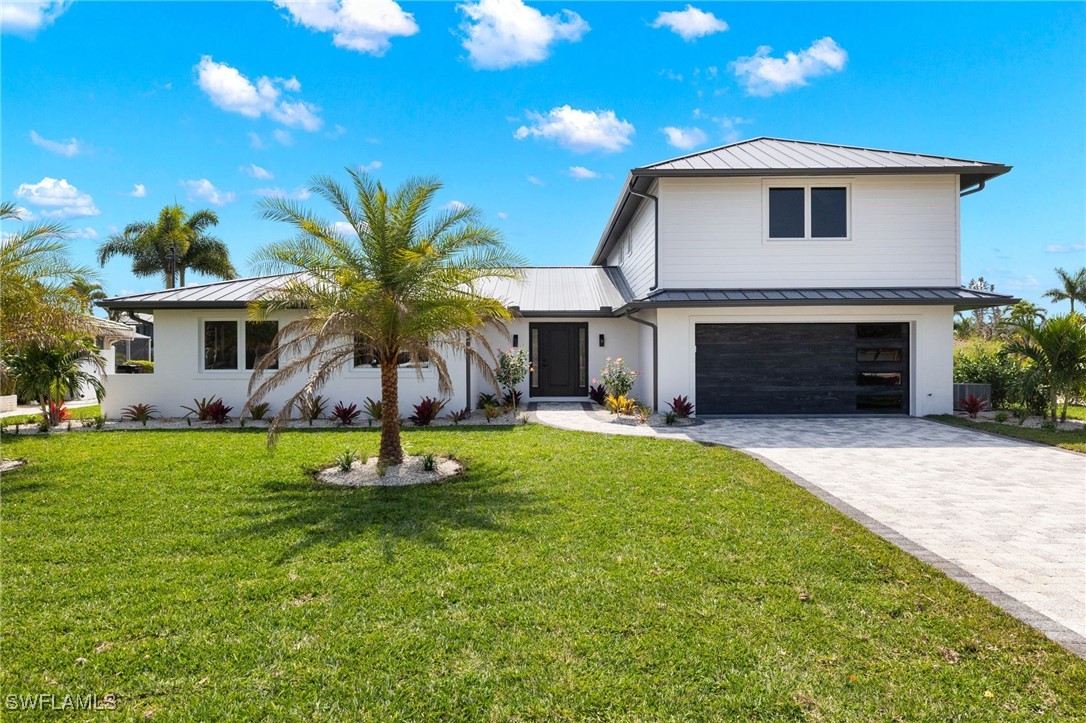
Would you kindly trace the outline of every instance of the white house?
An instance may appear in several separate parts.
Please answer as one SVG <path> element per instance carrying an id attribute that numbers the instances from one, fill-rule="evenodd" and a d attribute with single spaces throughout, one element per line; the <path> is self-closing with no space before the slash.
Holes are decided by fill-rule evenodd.
<path id="1" fill-rule="evenodd" d="M 634 395 L 658 410 L 675 396 L 688 395 L 700 414 L 932 414 L 952 411 L 953 313 L 958 309 L 1014 303 L 1015 298 L 961 288 L 959 199 L 983 189 L 986 182 L 1009 171 L 1010 166 L 964 159 L 759 137 L 631 170 L 587 267 L 526 267 L 520 281 L 496 280 L 488 291 L 516 311 L 507 339 L 495 338 L 493 344 L 527 348 L 536 369 L 521 387 L 526 401 L 582 400 L 606 357 L 620 357 L 641 373 Z M 110 376 L 104 410 L 110 415 L 135 402 L 154 403 L 163 414 L 175 414 L 195 397 L 220 396 L 240 410 L 253 366 L 278 326 L 246 321 L 245 305 L 280 278 L 273 275 L 107 299 L 100 306 L 153 313 L 155 321 L 155 373 Z M 357 402 L 380 395 L 378 371 L 360 358 L 322 390 L 333 401 Z M 480 373 L 455 356 L 449 365 L 456 387 L 449 407 L 471 406 L 484 387 Z M 404 368 L 400 382 L 401 407 L 438 392 L 433 372 Z"/>

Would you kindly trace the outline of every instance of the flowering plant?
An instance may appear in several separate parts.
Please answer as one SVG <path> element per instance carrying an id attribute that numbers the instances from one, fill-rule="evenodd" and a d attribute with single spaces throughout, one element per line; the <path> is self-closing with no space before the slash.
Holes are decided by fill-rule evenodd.
<path id="1" fill-rule="evenodd" d="M 604 367 L 600 372 L 600 379 L 609 394 L 616 397 L 628 395 L 632 388 L 639 374 L 627 366 L 621 357 L 613 360 L 608 356 Z"/>
<path id="2" fill-rule="evenodd" d="M 507 396 L 511 397 L 514 408 L 516 404 L 515 388 L 527 375 L 532 370 L 529 362 L 527 352 L 523 349 L 514 348 L 507 351 L 498 351 L 498 363 L 495 369 L 495 376 L 500 386 L 509 392 Z"/>

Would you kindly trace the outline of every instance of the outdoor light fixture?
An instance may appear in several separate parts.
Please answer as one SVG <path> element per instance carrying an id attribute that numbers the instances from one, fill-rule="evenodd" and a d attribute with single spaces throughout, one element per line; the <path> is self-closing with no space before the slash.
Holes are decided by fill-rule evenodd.
<path id="1" fill-rule="evenodd" d="M 601 333 L 600 335 L 599 333 L 599 346 L 604 348 L 605 344 L 605 335 Z"/>
<path id="2" fill-rule="evenodd" d="M 514 347 L 519 347 L 519 335 L 517 334 L 513 334 L 512 339 L 513 348 Z"/>

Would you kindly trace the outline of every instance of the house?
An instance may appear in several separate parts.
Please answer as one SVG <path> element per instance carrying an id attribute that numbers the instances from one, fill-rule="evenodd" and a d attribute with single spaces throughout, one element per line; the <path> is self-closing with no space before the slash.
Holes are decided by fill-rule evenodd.
<path id="1" fill-rule="evenodd" d="M 961 288 L 959 203 L 1011 167 L 973 160 L 769 138 L 757 138 L 632 169 L 586 267 L 526 267 L 520 280 L 494 280 L 487 292 L 505 301 L 517 314 L 499 345 L 527 348 L 535 369 L 520 389 L 528 401 L 581 400 L 607 357 L 621 357 L 641 374 L 633 393 L 658 410 L 676 395 L 688 395 L 700 414 L 929 414 L 951 412 L 954 310 L 1013 303 L 1012 297 Z M 246 321 L 245 305 L 280 278 L 272 275 L 107 299 L 102 307 L 154 314 L 156 333 L 155 373 L 110 377 L 106 413 L 137 402 L 155 403 L 164 414 L 176 413 L 194 398 L 215 395 L 238 407 L 245 401 L 251 370 L 279 326 L 298 314 L 285 312 L 275 322 Z M 379 372 L 360 357 L 324 388 L 328 398 L 355 401 L 379 395 Z M 456 387 L 450 407 L 472 406 L 474 393 L 491 390 L 463 358 L 449 358 Z M 400 380 L 401 405 L 438 392 L 434 374 L 405 367 Z"/>

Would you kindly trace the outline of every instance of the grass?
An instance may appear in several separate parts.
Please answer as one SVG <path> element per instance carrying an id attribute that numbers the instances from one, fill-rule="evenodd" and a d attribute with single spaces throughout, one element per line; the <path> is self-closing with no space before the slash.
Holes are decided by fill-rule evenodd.
<path id="1" fill-rule="evenodd" d="M 15 424 L 36 424 L 42 421 L 43 417 L 42 413 L 35 413 L 33 414 L 15 415 L 2 418 L 3 423 L 8 426 L 12 426 Z M 80 407 L 69 408 L 69 412 L 72 419 L 92 418 L 101 414 L 101 406 L 96 404 Z"/>
<path id="2" fill-rule="evenodd" d="M 1086 420 L 1086 406 L 1073 405 L 1069 405 L 1067 411 L 1067 417 L 1070 419 Z"/>
<path id="3" fill-rule="evenodd" d="M 1006 423 L 988 422 L 969 419 L 952 415 L 932 415 L 930 419 L 958 426 L 976 429 L 996 434 L 1086 453 L 1086 430 L 1062 431 L 1056 431 L 1018 426 L 1013 418 Z M 1071 407 L 1067 416 L 1071 419 Z"/>
<path id="4" fill-rule="evenodd" d="M 1074 717 L 1086 710 L 1086 662 L 833 510 L 757 461 L 731 450 L 673 441 L 571 433 L 535 426 L 404 431 L 409 452 L 453 452 L 469 466 L 464 477 L 438 487 L 336 489 L 316 484 L 304 470 L 331 464 L 347 443 L 367 455 L 377 451 L 377 431 L 289 431 L 270 457 L 259 430 L 98 432 L 5 440 L 5 452 L 31 464 L 3 477 L 0 694 L 117 694 L 121 717 L 196 720 L 975 720 L 1017 720 Z"/>

